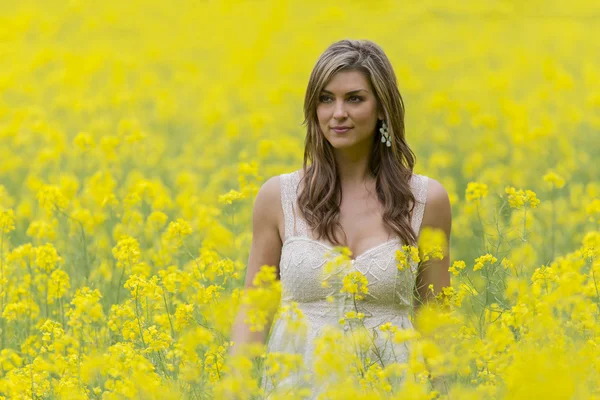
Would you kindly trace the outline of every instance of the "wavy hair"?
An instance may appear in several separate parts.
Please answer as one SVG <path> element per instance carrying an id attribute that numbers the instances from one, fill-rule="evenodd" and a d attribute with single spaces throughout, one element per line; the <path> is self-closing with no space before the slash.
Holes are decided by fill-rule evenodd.
<path id="1" fill-rule="evenodd" d="M 382 121 L 378 120 L 368 166 L 371 173 L 376 180 L 376 191 L 378 199 L 384 205 L 383 222 L 406 243 L 416 245 L 418 232 L 413 232 L 411 225 L 412 213 L 416 200 L 411 190 L 409 181 L 412 175 L 416 157 L 405 140 L 404 105 L 393 68 L 383 50 L 376 44 L 367 40 L 341 40 L 330 45 L 319 58 L 310 76 L 305 96 L 303 125 L 307 126 L 303 166 L 303 188 L 298 197 L 299 210 L 312 231 L 320 238 L 324 236 L 333 244 L 342 245 L 335 236 L 335 226 L 339 227 L 347 241 L 347 236 L 338 220 L 342 195 L 341 185 L 332 147 L 325 137 L 319 126 L 317 114 L 317 106 L 320 93 L 332 77 L 339 71 L 357 70 L 365 74 L 374 91 L 378 106 L 378 111 L 383 111 L 391 139 L 391 147 L 382 146 L 379 130 Z"/>

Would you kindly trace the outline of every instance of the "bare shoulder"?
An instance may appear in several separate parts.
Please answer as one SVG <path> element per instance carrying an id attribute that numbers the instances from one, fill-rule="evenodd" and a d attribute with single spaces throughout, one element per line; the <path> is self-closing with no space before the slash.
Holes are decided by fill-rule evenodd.
<path id="1" fill-rule="evenodd" d="M 281 186 L 279 175 L 270 178 L 262 184 L 256 196 L 253 209 L 252 224 L 252 242 L 249 255 L 245 286 L 251 286 L 255 275 L 263 265 L 277 266 L 278 269 L 282 245 L 280 233 L 280 221 L 282 218 L 280 190 Z"/>
<path id="2" fill-rule="evenodd" d="M 430 177 L 426 177 L 428 182 L 427 185 L 427 195 L 425 208 L 422 222 L 422 226 L 427 226 L 439 228 L 449 232 L 451 223 L 451 206 L 449 196 L 446 189 L 444 187 L 439 181 Z"/>
<path id="3" fill-rule="evenodd" d="M 267 199 L 274 200 L 279 197 L 281 185 L 281 179 L 280 175 L 276 175 L 271 177 L 266 181 L 262 184 L 257 194 L 257 198 L 260 197 L 263 199 Z"/>
<path id="4" fill-rule="evenodd" d="M 281 210 L 281 179 L 279 175 L 270 178 L 262 184 L 256 196 L 254 206 L 254 213 L 255 217 L 264 221 L 273 226 L 279 226 Z"/>

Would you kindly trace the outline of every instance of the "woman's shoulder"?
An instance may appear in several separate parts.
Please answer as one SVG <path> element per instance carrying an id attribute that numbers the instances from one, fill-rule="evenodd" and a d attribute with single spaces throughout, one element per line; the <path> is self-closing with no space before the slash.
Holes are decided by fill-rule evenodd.
<path id="1" fill-rule="evenodd" d="M 281 175 L 274 175 L 266 180 L 259 189 L 256 198 L 256 202 L 261 201 L 261 203 L 268 204 L 273 201 L 277 201 L 279 199 L 279 195 L 281 188 Z"/>
<path id="2" fill-rule="evenodd" d="M 286 190 L 286 186 L 289 186 L 294 179 L 299 177 L 302 169 L 293 171 L 286 172 L 274 175 L 267 179 L 261 186 L 260 191 L 264 192 L 263 198 L 270 200 L 275 200 L 280 201 L 282 191 Z"/>
<path id="3" fill-rule="evenodd" d="M 303 172 L 303 169 L 301 168 L 299 169 L 286 172 L 283 172 L 277 175 L 274 175 L 271 179 L 275 178 L 282 179 L 280 178 L 297 177 L 301 177 Z"/>
<path id="4" fill-rule="evenodd" d="M 410 183 L 413 188 L 418 188 L 416 189 L 423 188 L 423 186 L 426 190 L 428 186 L 430 178 L 429 177 L 425 175 L 412 172 L 410 179 Z"/>

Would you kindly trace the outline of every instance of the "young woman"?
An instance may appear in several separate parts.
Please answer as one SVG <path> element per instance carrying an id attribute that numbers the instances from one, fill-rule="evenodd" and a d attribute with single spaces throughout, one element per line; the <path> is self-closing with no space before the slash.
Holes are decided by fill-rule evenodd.
<path id="1" fill-rule="evenodd" d="M 327 325 L 339 326 L 340 312 L 326 297 L 334 294 L 333 289 L 322 286 L 323 269 L 334 246 L 347 246 L 350 250 L 352 267 L 368 279 L 368 293 L 358 304 L 364 315 L 364 326 L 371 330 L 388 321 L 400 328 L 412 328 L 408 314 L 434 294 L 427 286 L 432 285 L 436 293 L 449 284 L 449 247 L 444 248 L 444 259 L 431 260 L 417 268 L 415 262 L 403 270 L 398 270 L 395 254 L 405 244 L 416 245 L 419 234 L 425 226 L 442 230 L 450 242 L 451 209 L 447 192 L 437 180 L 413 173 L 415 158 L 405 139 L 404 107 L 392 66 L 382 49 L 373 42 L 365 40 L 342 40 L 331 45 L 320 57 L 310 76 L 304 104 L 304 112 L 307 129 L 303 167 L 299 170 L 270 178 L 261 188 L 256 197 L 253 219 L 253 240 L 248 263 L 245 287 L 250 287 L 257 271 L 265 264 L 277 266 L 282 286 L 282 304 L 297 302 L 307 324 L 306 336 L 300 341 L 286 330 L 286 320 L 280 319 L 273 325 L 268 344 L 269 352 L 301 353 L 309 373 L 314 357 L 313 341 Z M 237 344 L 266 340 L 271 326 L 263 332 L 249 332 L 240 314 L 235 322 L 232 340 Z M 382 364 L 406 361 L 409 349 L 404 346 L 387 352 L 371 354 L 370 358 Z M 319 390 L 312 381 L 304 381 L 299 374 L 285 381 L 284 385 L 310 387 L 315 393 Z M 267 392 L 273 388 L 264 377 L 262 381 Z M 413 296 L 422 301 L 413 304 Z"/>

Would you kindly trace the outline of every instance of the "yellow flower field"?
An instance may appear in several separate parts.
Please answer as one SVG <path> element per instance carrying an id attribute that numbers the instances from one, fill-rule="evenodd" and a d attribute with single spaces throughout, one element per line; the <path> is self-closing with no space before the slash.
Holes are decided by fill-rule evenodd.
<path id="1" fill-rule="evenodd" d="M 381 326 L 381 335 L 393 343 L 410 343 L 416 350 L 408 363 L 381 366 L 355 356 L 340 330 L 334 328 L 315 343 L 320 354 L 315 372 L 328 386 L 322 399 L 600 399 L 600 41 L 600 4 L 596 1 L 543 2 L 349 1 L 86 1 L 3 1 L 0 25 L 0 399 L 263 399 L 259 372 L 264 367 L 275 384 L 304 366 L 295 354 L 266 354 L 264 345 L 249 349 L 249 356 L 228 357 L 231 324 L 241 304 L 250 305 L 249 323 L 259 330 L 272 315 L 293 320 L 301 333 L 303 315 L 294 305 L 276 308 L 281 290 L 274 266 L 265 266 L 255 279 L 255 289 L 242 290 L 251 238 L 252 200 L 266 178 L 301 168 L 303 153 L 302 101 L 312 66 L 328 45 L 343 38 L 374 40 L 385 50 L 395 68 L 406 109 L 406 138 L 417 156 L 416 172 L 437 179 L 448 191 L 452 205 L 451 284 L 415 316 L 419 331 L 400 330 L 390 324 Z M 407 247 L 396 255 L 399 270 L 404 270 L 409 259 L 419 262 L 439 255 L 439 235 L 424 231 L 418 249 Z M 340 286 L 339 294 L 360 301 L 368 289 L 363 275 L 350 273 L 322 284 Z M 339 323 L 360 325 L 364 315 L 350 310 Z M 306 392 L 275 392 L 269 399 L 302 399 Z M 344 248 L 329 266 L 344 265 L 348 255 Z M 356 334 L 354 344 L 368 343 L 370 338 Z"/>

